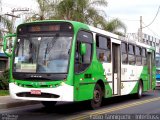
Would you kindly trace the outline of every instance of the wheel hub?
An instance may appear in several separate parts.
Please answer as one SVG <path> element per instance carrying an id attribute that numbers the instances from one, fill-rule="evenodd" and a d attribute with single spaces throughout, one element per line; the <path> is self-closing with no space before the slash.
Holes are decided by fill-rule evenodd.
<path id="1" fill-rule="evenodd" d="M 98 90 L 95 90 L 94 93 L 94 100 L 97 104 L 100 100 L 100 94 Z"/>

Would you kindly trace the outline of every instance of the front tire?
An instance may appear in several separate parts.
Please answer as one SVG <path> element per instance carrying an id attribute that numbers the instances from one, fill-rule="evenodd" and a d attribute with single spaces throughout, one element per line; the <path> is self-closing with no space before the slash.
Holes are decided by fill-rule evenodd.
<path id="1" fill-rule="evenodd" d="M 55 108 L 54 107 L 57 102 L 58 101 L 41 101 L 42 105 L 46 108 L 53 109 L 51 108 Z"/>
<path id="2" fill-rule="evenodd" d="M 97 83 L 94 89 L 93 95 L 93 99 L 92 99 L 90 104 L 92 109 L 95 109 L 101 106 L 103 94 L 101 86 L 98 84 Z"/>

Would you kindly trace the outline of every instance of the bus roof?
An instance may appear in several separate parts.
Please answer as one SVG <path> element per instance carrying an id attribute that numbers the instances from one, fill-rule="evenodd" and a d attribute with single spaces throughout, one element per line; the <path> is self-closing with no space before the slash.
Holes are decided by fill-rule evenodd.
<path id="1" fill-rule="evenodd" d="M 68 22 L 77 27 L 77 29 L 84 29 L 91 30 L 93 32 L 104 35 L 108 36 L 115 39 L 129 43 L 135 44 L 139 46 L 142 46 L 149 49 L 154 50 L 155 50 L 155 47 L 147 45 L 143 43 L 137 41 L 133 41 L 127 40 L 126 42 L 126 38 L 122 36 L 120 36 L 116 34 L 103 30 L 99 28 L 94 27 L 80 22 L 67 20 L 43 20 L 39 21 L 36 21 L 24 23 L 19 25 L 19 26 L 27 24 L 32 24 L 50 22 Z"/>

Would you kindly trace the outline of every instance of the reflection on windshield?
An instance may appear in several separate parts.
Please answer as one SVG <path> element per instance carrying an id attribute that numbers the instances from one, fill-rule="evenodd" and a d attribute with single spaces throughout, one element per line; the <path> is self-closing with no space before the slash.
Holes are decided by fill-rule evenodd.
<path id="1" fill-rule="evenodd" d="M 69 49 L 70 51 L 72 37 L 70 36 L 59 36 L 55 35 L 55 36 L 38 37 L 20 38 L 19 38 L 17 43 L 17 47 L 15 51 L 14 70 L 16 72 L 20 72 L 39 73 L 67 73 L 69 56 Z"/>

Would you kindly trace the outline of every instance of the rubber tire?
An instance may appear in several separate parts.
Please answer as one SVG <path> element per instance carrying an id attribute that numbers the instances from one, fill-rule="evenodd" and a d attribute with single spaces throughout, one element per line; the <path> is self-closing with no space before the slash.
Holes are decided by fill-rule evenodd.
<path id="1" fill-rule="evenodd" d="M 138 90 L 136 94 L 136 98 L 139 99 L 142 97 L 143 91 L 143 86 L 141 80 L 139 83 Z"/>
<path id="2" fill-rule="evenodd" d="M 52 109 L 53 107 L 54 109 L 55 104 L 56 106 L 57 101 L 41 101 L 42 105 L 46 108 Z"/>
<path id="3" fill-rule="evenodd" d="M 97 83 L 94 89 L 93 95 L 93 99 L 90 101 L 90 105 L 91 109 L 95 109 L 101 106 L 102 102 L 103 94 L 101 86 L 98 84 Z"/>

